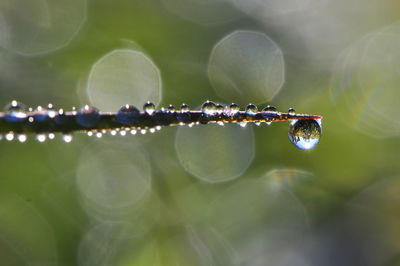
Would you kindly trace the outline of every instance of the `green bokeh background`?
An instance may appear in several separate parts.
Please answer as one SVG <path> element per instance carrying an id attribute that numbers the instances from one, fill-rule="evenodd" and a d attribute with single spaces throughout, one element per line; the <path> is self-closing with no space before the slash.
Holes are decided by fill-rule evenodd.
<path id="1" fill-rule="evenodd" d="M 268 126 L 254 127 L 255 147 L 254 159 L 243 175 L 232 181 L 215 184 L 203 182 L 186 172 L 180 163 L 175 148 L 176 128 L 167 128 L 153 135 L 120 137 L 121 142 L 141 142 L 151 166 L 152 190 L 139 219 L 136 215 L 113 217 L 105 215 L 97 217 L 86 210 L 75 181 L 78 164 L 84 150 L 99 140 L 76 134 L 72 143 L 66 144 L 59 140 L 41 143 L 31 140 L 24 144 L 2 141 L 0 155 L 0 265 L 399 265 L 399 214 L 399 137 L 375 137 L 354 127 L 349 112 L 355 111 L 343 102 L 334 105 L 331 99 L 332 76 L 335 63 L 341 51 L 364 35 L 396 22 L 400 17 L 400 5 L 395 1 L 378 1 L 368 4 L 364 1 L 337 1 L 330 6 L 332 20 L 346 18 L 346 29 L 353 29 L 354 34 L 335 47 L 338 51 L 324 57 L 324 52 L 311 49 L 287 26 L 282 26 L 286 19 L 271 17 L 264 20 L 257 16 L 239 11 L 240 17 L 220 24 L 202 25 L 180 17 L 168 11 L 161 1 L 93 0 L 87 3 L 87 17 L 80 31 L 67 46 L 51 53 L 35 56 L 11 55 L 6 62 L 17 63 L 15 74 L 7 72 L 8 65 L 1 64 L 0 81 L 0 96 L 4 105 L 14 98 L 32 106 L 52 103 L 65 108 L 83 104 L 79 82 L 86 78 L 93 64 L 101 57 L 114 49 L 129 48 L 123 40 L 132 40 L 141 46 L 161 71 L 163 90 L 162 105 L 187 103 L 191 106 L 198 106 L 207 99 L 223 102 L 214 91 L 207 76 L 207 65 L 213 46 L 226 35 L 236 30 L 252 30 L 265 33 L 281 47 L 285 61 L 285 83 L 277 96 L 270 103 L 284 111 L 291 106 L 300 112 L 323 115 L 323 135 L 317 149 L 305 152 L 297 149 L 288 141 L 286 122 Z M 223 199 L 220 207 L 235 218 L 235 233 L 222 230 L 218 232 L 229 245 L 206 233 L 211 228 L 220 228 L 208 210 L 222 195 L 230 197 L 228 204 Z M 271 242 L 263 247 L 270 252 L 271 245 L 284 254 L 279 259 L 258 253 L 243 260 L 241 246 L 251 241 L 254 235 Z M 269 182 L 267 172 L 278 169 L 287 169 L 284 187 L 277 200 L 265 186 L 265 190 L 251 182 Z M 291 220 L 294 206 L 284 201 L 293 196 L 306 215 L 305 221 Z M 268 232 L 278 225 L 289 241 L 271 239 Z M 294 169 L 311 173 L 306 179 L 297 178 Z M 395 88 L 383 92 L 396 98 L 397 84 L 392 84 Z M 180 67 L 179 62 L 193 62 L 193 68 Z M 130 231 L 142 226 L 146 228 L 138 235 Z M 26 67 L 46 70 L 25 72 Z M 294 252 L 304 260 L 290 259 Z M 295 230 L 297 222 L 306 224 Z M 2 54 L 12 53 L 2 48 Z M 390 123 L 399 123 L 395 117 Z"/>

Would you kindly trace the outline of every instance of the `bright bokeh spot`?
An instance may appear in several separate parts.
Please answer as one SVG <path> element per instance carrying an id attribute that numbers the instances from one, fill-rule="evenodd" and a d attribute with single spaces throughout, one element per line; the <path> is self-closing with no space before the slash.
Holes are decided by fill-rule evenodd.
<path id="1" fill-rule="evenodd" d="M 139 144 L 133 145 L 132 140 L 129 144 L 119 141 L 103 142 L 97 139 L 97 143 L 85 149 L 82 154 L 78 165 L 76 179 L 79 190 L 81 192 L 83 204 L 89 213 L 103 215 L 101 216 L 125 215 L 135 210 L 139 207 L 141 202 L 146 199 L 151 190 L 151 170 L 146 153 Z"/>
<path id="2" fill-rule="evenodd" d="M 253 160 L 255 151 L 254 144 L 254 138 L 252 128 L 248 128 L 244 129 L 236 125 L 226 125 L 223 127 L 216 125 L 199 125 L 194 128 L 184 127 L 179 128 L 176 135 L 175 145 L 179 160 L 184 169 L 195 177 L 206 182 L 212 183 L 228 181 L 237 178 L 243 174 Z"/>
<path id="3" fill-rule="evenodd" d="M 400 133 L 400 122 L 398 118 L 398 104 L 400 101 L 400 92 L 397 87 L 400 83 L 400 24 L 395 24 L 380 31 L 371 33 L 354 43 L 346 50 L 342 54 L 338 59 L 332 81 L 331 90 L 332 100 L 339 106 L 346 121 L 365 134 L 376 137 L 385 137 L 398 136 Z"/>
<path id="4" fill-rule="evenodd" d="M 105 111 L 115 111 L 125 104 L 131 104 L 140 107 L 147 101 L 151 101 L 157 105 L 161 101 L 162 93 L 162 85 L 160 71 L 150 58 L 143 53 L 135 50 L 125 49 L 117 49 L 107 54 L 98 60 L 93 66 L 88 79 L 87 94 L 92 105 Z"/>
<path id="5" fill-rule="evenodd" d="M 53 1 L 45 0 L 32 0 L 28 1 L 5 1 L 0 4 L 0 46 L 16 53 L 29 56 L 51 52 L 65 46 L 70 42 L 80 29 L 86 18 L 86 0 Z"/>
<path id="6" fill-rule="evenodd" d="M 231 102 L 237 102 L 242 104 L 253 103 L 260 103 L 272 100 L 281 88 L 284 82 L 285 71 L 283 53 L 276 43 L 263 33 L 251 31 L 235 31 L 224 38 L 215 45 L 210 57 L 208 69 L 208 75 L 212 85 L 219 96 L 225 100 Z"/>

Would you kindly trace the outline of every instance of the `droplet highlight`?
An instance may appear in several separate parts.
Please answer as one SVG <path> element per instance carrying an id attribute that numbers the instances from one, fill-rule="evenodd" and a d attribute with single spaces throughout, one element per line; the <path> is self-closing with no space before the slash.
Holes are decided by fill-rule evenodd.
<path id="1" fill-rule="evenodd" d="M 20 122 L 24 121 L 27 117 L 26 110 L 26 108 L 24 104 L 19 102 L 15 100 L 14 100 L 9 103 L 9 104 L 5 106 L 4 111 L 5 109 L 5 115 L 4 117 L 7 122 Z"/>

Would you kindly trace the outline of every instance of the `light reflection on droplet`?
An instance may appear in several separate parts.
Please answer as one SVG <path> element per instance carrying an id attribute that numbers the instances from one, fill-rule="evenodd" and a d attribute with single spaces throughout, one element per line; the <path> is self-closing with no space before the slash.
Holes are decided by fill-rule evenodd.
<path id="1" fill-rule="evenodd" d="M 199 126 L 194 129 L 187 127 L 180 127 L 177 132 L 175 142 L 176 151 L 180 162 L 186 171 L 201 180 L 212 183 L 228 181 L 240 177 L 254 159 L 254 138 L 252 128 L 242 129 L 234 125 L 226 125 L 223 127 L 211 124 L 206 126 Z"/>
<path id="2" fill-rule="evenodd" d="M 99 109 L 109 111 L 116 110 L 128 103 L 137 106 L 142 106 L 145 102 L 150 101 L 157 105 L 161 101 L 162 93 L 162 86 L 160 73 L 157 67 L 150 58 L 143 53 L 138 51 L 126 49 L 117 49 L 105 55 L 96 62 L 92 68 L 88 79 L 87 94 L 91 103 Z"/>
<path id="3" fill-rule="evenodd" d="M 228 101 L 236 101 L 242 104 L 247 104 L 250 102 L 259 103 L 271 100 L 278 93 L 282 86 L 284 81 L 285 71 L 283 55 L 281 50 L 276 43 L 263 33 L 251 31 L 235 31 L 224 38 L 216 44 L 211 54 L 208 67 L 208 75 L 212 85 L 219 96 Z"/>

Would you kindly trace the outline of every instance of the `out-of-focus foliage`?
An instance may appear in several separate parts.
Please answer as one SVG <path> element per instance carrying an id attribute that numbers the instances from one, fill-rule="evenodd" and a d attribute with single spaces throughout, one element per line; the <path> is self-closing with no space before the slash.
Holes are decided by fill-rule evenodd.
<path id="1" fill-rule="evenodd" d="M 323 137 L 314 151 L 297 150 L 287 139 L 287 123 L 246 127 L 212 125 L 163 129 L 155 134 L 116 136 L 106 135 L 99 139 L 76 133 L 71 143 L 64 143 L 58 135 L 55 140 L 38 143 L 32 136 L 24 143 L 2 141 L 0 155 L 0 265 L 284 265 L 398 265 L 400 261 L 399 207 L 400 181 L 399 148 L 400 122 L 397 115 L 400 86 L 400 4 L 394 0 L 257 0 L 115 0 L 35 0 L 15 1 L 0 1 L 0 95 L 4 105 L 15 98 L 33 107 L 51 102 L 59 109 L 92 103 L 104 111 L 115 111 L 126 102 L 140 106 L 149 99 L 159 107 L 184 102 L 197 109 L 207 98 L 224 105 L 232 102 L 276 105 L 282 112 L 293 106 L 298 112 L 323 115 Z"/>

